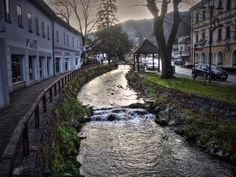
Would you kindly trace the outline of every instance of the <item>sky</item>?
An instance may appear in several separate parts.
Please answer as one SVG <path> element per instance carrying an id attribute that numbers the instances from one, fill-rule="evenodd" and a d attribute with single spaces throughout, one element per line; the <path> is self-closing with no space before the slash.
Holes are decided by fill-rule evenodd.
<path id="1" fill-rule="evenodd" d="M 118 20 L 121 22 L 131 19 L 139 19 L 152 18 L 152 16 L 150 12 L 148 11 L 147 7 L 143 6 L 146 4 L 146 0 L 117 0 L 118 11 L 117 16 Z M 181 11 L 183 11 L 187 10 L 193 5 L 200 1 L 201 0 L 181 0 L 185 3 L 181 3 L 180 8 Z M 50 2 L 50 0 L 45 0 L 46 2 Z M 171 9 L 170 7 L 169 9 Z"/>
<path id="2" fill-rule="evenodd" d="M 152 16 L 148 10 L 147 8 L 148 7 L 142 6 L 146 4 L 146 0 L 117 0 L 118 11 L 117 16 L 120 22 L 127 21 L 125 20 L 132 19 L 139 19 L 152 18 Z M 200 1 L 198 0 L 184 0 L 182 1 L 186 3 L 181 3 L 180 8 L 181 11 L 184 11 L 189 9 L 192 5 L 193 5 Z"/>

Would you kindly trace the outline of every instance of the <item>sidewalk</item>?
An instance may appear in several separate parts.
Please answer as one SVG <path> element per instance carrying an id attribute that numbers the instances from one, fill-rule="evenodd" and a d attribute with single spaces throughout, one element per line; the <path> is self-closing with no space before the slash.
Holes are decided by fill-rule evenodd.
<path id="1" fill-rule="evenodd" d="M 6 147 L 11 137 L 11 136 L 19 121 L 31 107 L 41 92 L 45 89 L 53 82 L 62 76 L 67 73 L 63 73 L 63 74 L 53 77 L 35 84 L 31 86 L 12 93 L 11 98 L 11 104 L 6 108 L 0 110 L 0 161 Z"/>

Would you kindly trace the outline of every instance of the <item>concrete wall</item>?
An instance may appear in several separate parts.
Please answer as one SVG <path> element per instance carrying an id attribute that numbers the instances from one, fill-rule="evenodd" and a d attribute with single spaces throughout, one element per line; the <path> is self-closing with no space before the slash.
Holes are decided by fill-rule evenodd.
<path id="1" fill-rule="evenodd" d="M 8 85 L 5 83 L 8 83 L 7 66 L 7 61 L 3 58 L 6 58 L 5 50 L 6 52 L 5 44 L 5 40 L 1 38 L 0 39 L 0 108 L 7 106 L 10 102 L 9 93 Z"/>

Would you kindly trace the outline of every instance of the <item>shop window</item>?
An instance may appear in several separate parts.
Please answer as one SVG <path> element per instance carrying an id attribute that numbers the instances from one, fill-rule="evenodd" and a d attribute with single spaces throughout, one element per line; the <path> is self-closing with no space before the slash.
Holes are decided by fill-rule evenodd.
<path id="1" fill-rule="evenodd" d="M 50 75 L 51 74 L 50 71 L 50 65 L 51 57 L 47 57 L 47 74 Z"/>
<path id="2" fill-rule="evenodd" d="M 34 79 L 33 76 L 33 57 L 31 56 L 29 56 L 29 80 L 33 80 Z"/>
<path id="3" fill-rule="evenodd" d="M 60 58 L 58 57 L 56 57 L 55 62 L 56 67 L 55 65 L 56 68 L 56 73 L 59 73 L 60 71 Z"/>
<path id="4" fill-rule="evenodd" d="M 68 71 L 69 67 L 68 69 L 69 58 L 65 58 L 65 71 Z"/>
<path id="5" fill-rule="evenodd" d="M 11 62 L 12 76 L 12 83 L 16 83 L 17 82 L 22 81 L 21 70 L 21 56 L 13 55 L 12 56 Z"/>
<path id="6" fill-rule="evenodd" d="M 44 57 L 39 57 L 39 68 L 40 78 L 43 78 L 43 67 Z"/>

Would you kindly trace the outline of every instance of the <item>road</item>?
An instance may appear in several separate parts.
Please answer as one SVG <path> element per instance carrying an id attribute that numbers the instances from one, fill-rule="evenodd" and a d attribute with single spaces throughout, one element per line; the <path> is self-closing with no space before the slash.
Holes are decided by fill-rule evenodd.
<path id="1" fill-rule="evenodd" d="M 191 75 L 192 70 L 187 68 L 184 68 L 180 66 L 176 65 L 176 72 L 175 76 L 177 77 L 184 78 L 192 79 Z M 227 85 L 236 86 L 236 75 L 231 74 L 230 73 L 226 82 L 220 81 L 211 81 L 214 83 L 225 85 Z M 197 80 L 203 80 L 203 78 L 197 78 Z"/>

